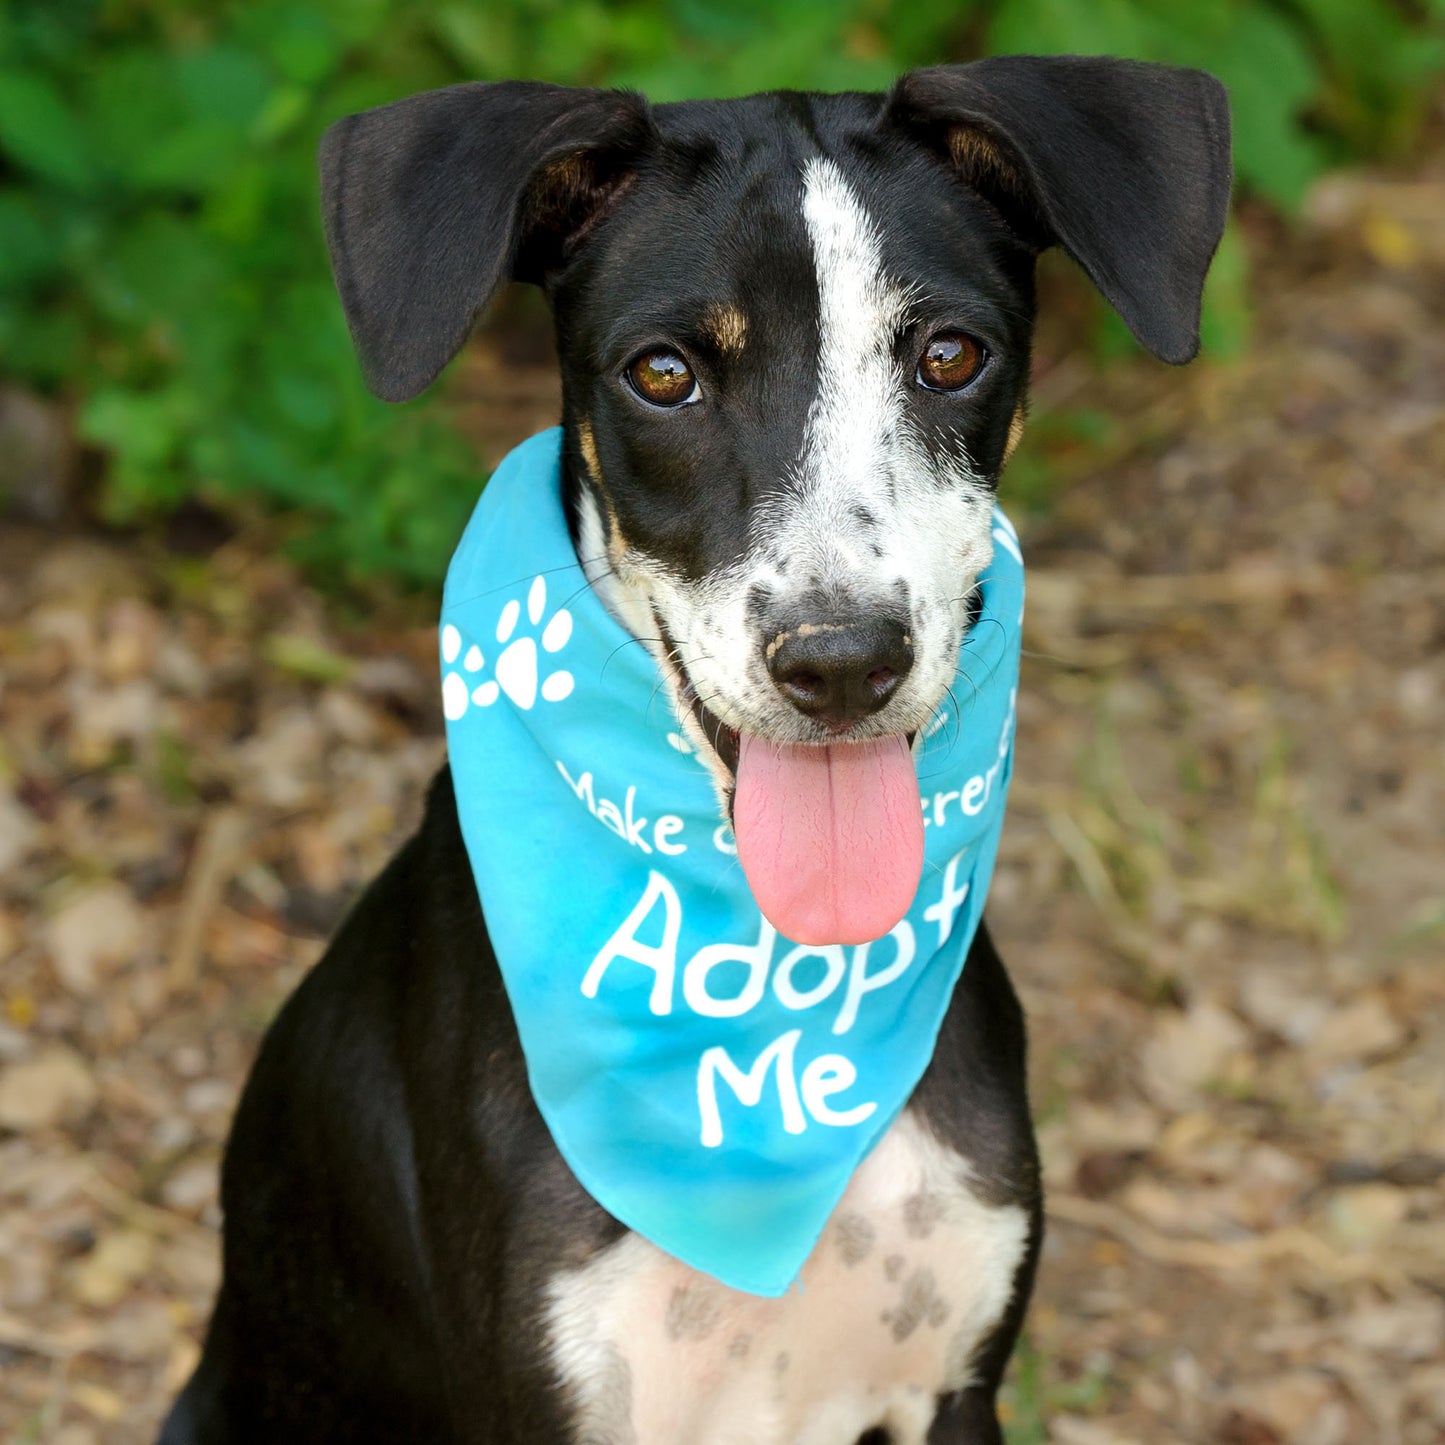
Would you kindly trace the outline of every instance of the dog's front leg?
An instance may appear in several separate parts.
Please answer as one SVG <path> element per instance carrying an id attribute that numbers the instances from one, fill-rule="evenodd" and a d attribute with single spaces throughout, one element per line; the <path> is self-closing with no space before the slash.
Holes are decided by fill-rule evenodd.
<path id="1" fill-rule="evenodd" d="M 1004 1438 L 996 1413 L 996 1389 L 984 1386 L 976 1386 L 945 1397 L 929 1431 L 926 1445 L 1004 1445 Z"/>

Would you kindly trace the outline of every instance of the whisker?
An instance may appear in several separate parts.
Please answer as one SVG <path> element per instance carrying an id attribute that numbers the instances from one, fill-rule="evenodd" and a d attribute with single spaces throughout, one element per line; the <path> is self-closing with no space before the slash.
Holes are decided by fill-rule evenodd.
<path id="1" fill-rule="evenodd" d="M 961 646 L 966 646 L 971 644 L 975 637 L 975 630 L 980 623 L 987 623 L 996 627 L 1007 639 L 1007 628 L 995 617 L 980 617 L 963 640 Z"/>
<path id="2" fill-rule="evenodd" d="M 539 576 L 547 576 L 582 568 L 602 558 L 580 559 L 552 567 L 533 570 L 511 580 L 480 591 L 449 603 L 449 607 L 460 607 L 470 603 L 519 586 Z M 583 588 L 589 585 L 584 579 Z"/>
<path id="3" fill-rule="evenodd" d="M 648 643 L 654 643 L 661 644 L 662 638 L 628 637 L 609 652 L 598 674 L 599 680 L 605 677 L 607 669 L 615 658 L 628 647 L 634 645 L 644 645 Z"/>
<path id="4" fill-rule="evenodd" d="M 979 688 L 970 675 L 961 665 L 958 670 L 958 675 L 962 676 L 969 684 L 973 691 L 970 703 L 970 711 L 977 702 L 979 694 Z M 962 717 L 962 710 L 960 707 L 958 713 L 961 725 Z"/>

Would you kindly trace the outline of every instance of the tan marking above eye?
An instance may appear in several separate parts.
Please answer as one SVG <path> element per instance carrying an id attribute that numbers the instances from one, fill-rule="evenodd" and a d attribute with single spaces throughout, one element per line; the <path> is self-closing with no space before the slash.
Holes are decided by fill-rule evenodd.
<path id="1" fill-rule="evenodd" d="M 962 332 L 940 332 L 927 343 L 918 365 L 918 378 L 926 388 L 942 391 L 959 390 L 977 377 L 982 369 L 987 354 L 981 344 Z"/>
<path id="2" fill-rule="evenodd" d="M 629 380 L 640 396 L 657 406 L 666 407 L 678 406 L 693 399 L 697 391 L 696 378 L 685 360 L 675 352 L 663 348 L 643 354 L 633 362 L 628 369 Z"/>
<path id="3" fill-rule="evenodd" d="M 747 319 L 735 305 L 713 304 L 708 308 L 703 320 L 703 330 L 724 353 L 735 354 L 742 351 L 746 343 L 748 328 Z"/>

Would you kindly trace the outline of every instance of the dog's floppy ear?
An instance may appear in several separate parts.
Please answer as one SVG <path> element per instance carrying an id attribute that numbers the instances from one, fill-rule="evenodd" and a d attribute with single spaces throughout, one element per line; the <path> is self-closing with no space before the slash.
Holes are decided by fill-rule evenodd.
<path id="1" fill-rule="evenodd" d="M 968 184 L 991 197 L 1027 240 L 1040 247 L 1058 243 L 1076 259 L 1143 345 L 1166 362 L 1184 363 L 1197 353 L 1202 283 L 1223 230 L 1230 194 L 1230 126 L 1225 90 L 1203 71 L 1112 58 L 1010 56 L 915 71 L 901 78 L 888 98 L 886 117 L 937 150 Z"/>
<path id="2" fill-rule="evenodd" d="M 615 197 L 653 133 L 646 102 L 632 93 L 569 88 L 529 82 L 469 83 L 417 96 L 340 120 L 328 129 L 319 148 L 323 218 L 336 283 L 367 385 L 391 402 L 410 399 L 430 384 L 461 347 L 471 327 L 503 279 L 540 280 Z"/>

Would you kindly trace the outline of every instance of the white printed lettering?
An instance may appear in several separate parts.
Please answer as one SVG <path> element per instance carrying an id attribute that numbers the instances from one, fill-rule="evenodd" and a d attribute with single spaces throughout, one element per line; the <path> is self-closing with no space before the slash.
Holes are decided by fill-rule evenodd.
<path id="1" fill-rule="evenodd" d="M 684 830 L 684 820 L 676 815 L 662 815 L 652 827 L 652 843 L 647 842 L 648 817 L 636 813 L 637 787 L 628 786 L 622 807 L 605 797 L 599 799 L 595 794 L 594 779 L 591 770 L 584 772 L 575 781 L 560 760 L 554 760 L 559 772 L 576 796 L 596 819 L 629 845 L 649 855 L 655 850 L 672 857 L 687 852 L 686 844 L 669 841 Z"/>
<path id="2" fill-rule="evenodd" d="M 688 1006 L 700 1016 L 720 1018 L 736 1017 L 749 1011 L 761 1001 L 765 990 L 772 951 L 777 935 L 772 925 L 762 918 L 758 941 L 747 947 L 725 943 L 707 945 L 692 956 L 683 971 L 683 995 Z M 742 988 L 733 998 L 720 998 L 708 993 L 707 976 L 718 965 L 739 963 L 746 966 L 749 974 Z"/>
<path id="3" fill-rule="evenodd" d="M 636 846 L 646 853 L 652 851 L 641 835 L 648 822 L 646 817 L 634 817 L 633 808 L 636 795 L 636 786 L 629 786 L 625 796 L 624 838 L 629 844 Z"/>
<path id="4" fill-rule="evenodd" d="M 873 943 L 855 947 L 843 1006 L 831 1030 L 836 1035 L 846 1034 L 853 1026 L 863 997 L 892 983 L 909 967 L 915 955 L 915 937 L 911 924 L 904 918 L 887 936 L 895 941 L 897 952 L 893 961 L 875 974 L 867 974 L 867 963 Z"/>
<path id="5" fill-rule="evenodd" d="M 786 954 L 777 967 L 773 983 L 775 995 L 784 1007 L 796 1011 L 810 1008 L 826 999 L 835 990 L 845 974 L 847 965 L 842 947 L 837 945 L 819 946 L 798 945 Z M 810 989 L 800 991 L 795 986 L 792 978 L 793 968 L 805 958 L 821 958 L 826 964 L 824 976 L 820 982 Z"/>
<path id="6" fill-rule="evenodd" d="M 951 932 L 957 911 L 967 899 L 971 882 L 965 881 L 960 887 L 957 882 L 958 867 L 967 849 L 952 856 L 945 867 L 941 894 L 939 900 L 924 909 L 924 918 L 938 925 L 938 946 L 942 947 Z"/>
<path id="7" fill-rule="evenodd" d="M 613 802 L 605 797 L 598 802 L 595 814 L 599 820 L 619 837 L 627 841 L 628 837 L 621 813 Z"/>
<path id="8" fill-rule="evenodd" d="M 556 766 L 566 782 L 580 800 L 595 814 L 595 805 L 593 791 L 593 779 L 590 771 L 584 772 L 578 780 L 573 780 L 564 765 L 560 761 L 556 761 Z"/>
<path id="9" fill-rule="evenodd" d="M 681 902 L 673 885 L 654 870 L 650 870 L 647 884 L 639 901 L 590 964 L 581 986 L 584 997 L 595 998 L 608 965 L 616 958 L 623 958 L 652 969 L 655 975 L 648 1006 L 654 1015 L 665 1015 L 671 1012 L 677 946 L 682 920 Z M 644 944 L 636 934 L 660 899 L 664 909 L 662 940 L 657 944 Z"/>
<path id="10" fill-rule="evenodd" d="M 794 1070 L 794 1055 L 802 1030 L 795 1029 L 785 1033 L 768 1045 L 746 1073 L 735 1065 L 723 1047 L 713 1046 L 704 1051 L 699 1061 L 697 1087 L 701 1124 L 701 1142 L 704 1147 L 716 1148 L 723 1142 L 723 1131 L 717 1098 L 716 1079 L 721 1074 L 743 1105 L 753 1107 L 760 1103 L 768 1069 L 776 1061 L 779 1094 L 784 1130 L 791 1134 L 801 1134 L 807 1125 L 799 1098 Z"/>
<path id="11" fill-rule="evenodd" d="M 863 1122 L 875 1112 L 877 1107 L 875 1102 L 865 1102 L 848 1109 L 835 1110 L 826 1102 L 831 1096 L 850 1087 L 856 1082 L 857 1072 L 852 1062 L 838 1053 L 819 1056 L 806 1066 L 801 1076 L 800 1089 L 803 1105 L 809 1115 L 819 1123 L 835 1127 L 849 1127 Z"/>

